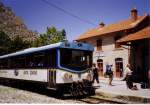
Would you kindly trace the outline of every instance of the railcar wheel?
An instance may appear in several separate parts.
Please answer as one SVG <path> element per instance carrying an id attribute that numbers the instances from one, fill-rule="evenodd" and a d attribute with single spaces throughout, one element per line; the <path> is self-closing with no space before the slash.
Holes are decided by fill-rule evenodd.
<path id="1" fill-rule="evenodd" d="M 56 95 L 56 97 L 60 99 L 63 98 L 64 93 L 63 90 L 64 89 L 58 88 L 56 92 L 57 97 Z"/>
<path id="2" fill-rule="evenodd" d="M 84 89 L 87 93 L 87 95 L 95 95 L 95 90 L 93 86 L 92 87 L 92 82 L 85 80 L 84 79 L 83 84 Z"/>
<path id="3" fill-rule="evenodd" d="M 73 97 L 77 97 L 78 93 L 76 89 L 76 83 L 75 82 L 71 84 L 70 89 L 70 93 Z"/>

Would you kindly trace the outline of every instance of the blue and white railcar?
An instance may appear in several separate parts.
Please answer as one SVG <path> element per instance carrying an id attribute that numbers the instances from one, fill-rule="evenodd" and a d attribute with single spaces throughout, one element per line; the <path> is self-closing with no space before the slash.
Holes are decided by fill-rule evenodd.
<path id="1" fill-rule="evenodd" d="M 76 88 L 80 88 L 79 85 L 80 84 L 82 88 L 85 87 L 83 83 L 84 79 L 90 83 L 91 79 L 91 74 L 88 73 L 89 68 L 91 68 L 92 62 L 92 53 L 94 49 L 90 44 L 77 42 L 60 42 L 58 43 L 44 46 L 35 48 L 31 48 L 20 51 L 13 53 L 1 56 L 0 57 L 0 78 L 2 79 L 6 79 L 21 80 L 30 81 L 41 82 L 45 84 L 47 88 L 51 89 L 55 89 L 63 91 L 72 91 Z M 69 90 L 70 88 L 71 86 L 71 90 Z M 74 85 L 76 84 L 77 86 Z"/>

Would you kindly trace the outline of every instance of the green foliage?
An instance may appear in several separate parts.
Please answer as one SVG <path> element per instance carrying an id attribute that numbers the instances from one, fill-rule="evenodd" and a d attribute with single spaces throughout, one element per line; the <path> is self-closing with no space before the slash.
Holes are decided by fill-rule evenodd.
<path id="1" fill-rule="evenodd" d="M 66 38 L 66 33 L 64 29 L 60 31 L 59 31 L 54 27 L 47 27 L 47 29 L 46 33 L 40 35 L 38 39 L 36 39 L 33 45 L 33 46 L 37 46 L 35 47 L 40 46 L 56 43 L 62 41 Z"/>
<path id="2" fill-rule="evenodd" d="M 23 39 L 18 36 L 16 36 L 11 42 L 11 48 L 10 46 L 11 52 L 14 52 L 20 50 L 25 49 L 30 47 L 30 43 L 27 41 L 23 41 Z"/>
<path id="3" fill-rule="evenodd" d="M 14 37 L 16 38 L 10 39 L 8 35 L 3 32 L 0 32 L 0 55 L 3 55 L 9 53 L 16 52 L 16 51 L 28 48 L 32 46 L 36 47 L 41 46 L 42 46 L 55 43 L 62 41 L 65 39 L 66 39 L 66 33 L 64 29 L 63 29 L 60 31 L 59 31 L 54 27 L 47 27 L 47 29 L 46 33 L 42 34 L 31 44 L 31 42 L 25 41 L 20 37 L 18 36 Z"/>
<path id="4" fill-rule="evenodd" d="M 2 55 L 9 52 L 10 51 L 9 48 L 10 50 L 11 40 L 8 35 L 7 36 L 4 32 L 0 32 L 0 55 Z"/>
<path id="5" fill-rule="evenodd" d="M 1 46 L 8 46 L 10 44 L 11 40 L 8 35 L 7 36 L 4 32 L 0 32 L 0 40 Z"/>
<path id="6" fill-rule="evenodd" d="M 10 39 L 8 35 L 3 32 L 0 32 L 0 55 L 2 55 L 13 52 L 27 48 L 31 46 L 31 43 L 27 41 L 23 41 L 23 39 L 18 36 L 17 36 L 12 40 Z"/>

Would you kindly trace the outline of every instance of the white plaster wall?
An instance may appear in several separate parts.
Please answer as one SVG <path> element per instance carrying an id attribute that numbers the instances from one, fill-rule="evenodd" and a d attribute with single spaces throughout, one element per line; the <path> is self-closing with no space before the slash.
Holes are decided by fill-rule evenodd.
<path id="1" fill-rule="evenodd" d="M 93 58 L 93 62 L 96 63 L 97 61 L 97 59 L 103 59 L 103 72 L 104 70 L 103 74 L 105 71 L 106 67 L 106 63 L 112 64 L 113 66 L 113 70 L 115 73 L 115 58 L 123 58 L 123 68 L 124 70 L 128 62 L 128 50 L 127 48 L 123 48 L 115 49 L 115 44 L 114 37 L 113 35 L 111 36 L 102 37 L 102 51 L 96 51 L 96 41 L 98 38 L 86 40 L 86 42 L 87 42 L 93 45 L 95 50 L 94 49 Z"/>
<path id="2" fill-rule="evenodd" d="M 103 37 L 102 40 L 102 51 L 110 51 L 114 50 L 114 38 L 111 36 L 107 36 L 109 37 Z"/>

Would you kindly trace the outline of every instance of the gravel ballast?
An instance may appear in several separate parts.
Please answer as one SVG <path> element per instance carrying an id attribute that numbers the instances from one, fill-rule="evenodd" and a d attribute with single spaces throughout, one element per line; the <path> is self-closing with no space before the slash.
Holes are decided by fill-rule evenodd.
<path id="1" fill-rule="evenodd" d="M 65 104 L 69 104 L 67 103 L 71 104 L 82 103 L 84 103 L 79 101 L 73 100 L 65 100 L 59 99 L 45 95 L 37 93 L 30 91 L 22 90 L 15 88 L 4 86 L 0 85 L 0 103 L 46 103 L 46 104 L 50 103 Z"/>

